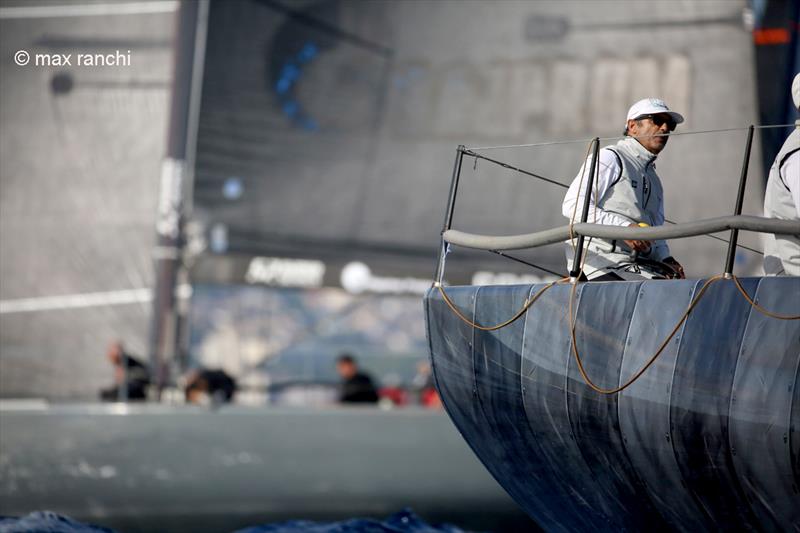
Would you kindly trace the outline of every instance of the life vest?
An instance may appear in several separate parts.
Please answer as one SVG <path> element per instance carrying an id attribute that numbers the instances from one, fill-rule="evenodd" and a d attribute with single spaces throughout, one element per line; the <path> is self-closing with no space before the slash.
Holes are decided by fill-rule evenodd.
<path id="1" fill-rule="evenodd" d="M 792 197 L 784 175 L 782 175 L 783 167 L 789 157 L 800 150 L 800 120 L 798 120 L 794 130 L 785 141 L 774 162 L 770 169 L 765 195 L 764 210 L 765 217 L 789 220 L 798 220 L 797 208 Z M 764 268 L 766 275 L 787 275 L 800 276 L 800 237 L 793 235 L 781 235 L 765 234 Z M 797 179 L 795 175 L 791 178 Z"/>
<path id="2" fill-rule="evenodd" d="M 634 223 L 644 222 L 651 226 L 657 225 L 659 208 L 663 203 L 663 188 L 654 166 L 656 156 L 649 152 L 634 138 L 626 137 L 611 147 L 603 148 L 614 153 L 620 167 L 619 174 L 603 196 L 596 203 L 599 208 L 619 215 Z M 599 270 L 606 272 L 612 271 L 614 267 L 635 262 L 637 256 L 648 261 L 661 261 L 670 255 L 669 248 L 663 240 L 655 242 L 648 253 L 636 253 L 621 240 L 611 240 L 591 238 L 587 247 L 587 253 L 584 271 L 589 279 Z"/>

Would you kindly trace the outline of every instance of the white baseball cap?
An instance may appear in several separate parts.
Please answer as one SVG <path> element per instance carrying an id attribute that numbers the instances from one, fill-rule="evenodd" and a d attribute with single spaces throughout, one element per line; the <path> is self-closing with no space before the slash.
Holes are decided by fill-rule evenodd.
<path id="1" fill-rule="evenodd" d="M 794 78 L 791 90 L 793 102 L 796 108 L 800 111 L 800 72 Z"/>
<path id="2" fill-rule="evenodd" d="M 663 100 L 656 98 L 646 98 L 638 101 L 630 107 L 627 116 L 627 120 L 633 120 L 641 116 L 651 114 L 666 114 L 670 115 L 677 125 L 684 122 L 684 117 L 680 114 L 670 110 Z"/>

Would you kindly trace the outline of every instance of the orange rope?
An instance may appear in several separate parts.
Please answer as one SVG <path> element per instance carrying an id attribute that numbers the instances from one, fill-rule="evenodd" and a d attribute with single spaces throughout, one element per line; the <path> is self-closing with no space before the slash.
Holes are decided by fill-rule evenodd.
<path id="1" fill-rule="evenodd" d="M 572 284 L 572 288 L 570 292 L 568 312 L 570 321 L 570 332 L 572 343 L 572 350 L 580 373 L 585 383 L 596 392 L 607 395 L 619 393 L 627 388 L 640 378 L 643 374 L 657 359 L 661 355 L 668 344 L 674 337 L 691 312 L 696 306 L 711 284 L 722 279 L 723 275 L 717 275 L 707 280 L 693 299 L 678 322 L 656 351 L 643 366 L 624 383 L 617 387 L 607 389 L 597 386 L 588 375 L 578 352 L 575 331 L 578 316 L 573 316 L 573 307 L 577 285 L 577 279 Z M 439 291 L 448 307 L 464 322 L 476 329 L 483 331 L 495 331 L 507 326 L 519 319 L 544 292 L 554 285 L 569 280 L 569 278 L 562 278 L 547 285 L 541 289 L 530 299 L 526 299 L 522 308 L 509 319 L 493 326 L 483 326 L 474 322 L 464 315 L 460 311 L 448 296 L 441 284 L 437 284 Z M 786 316 L 773 313 L 756 304 L 743 288 L 735 275 L 731 277 L 741 294 L 753 308 L 769 317 L 782 320 L 800 320 L 800 316 Z M 575 246 L 575 236 L 573 232 L 574 219 L 577 213 L 577 200 L 576 200 L 569 226 L 569 238 L 574 252 Z M 583 253 L 578 276 L 583 273 L 587 254 Z M 586 169 L 584 164 L 579 185 L 578 193 L 583 184 Z M 600 169 L 596 169 L 595 176 L 589 177 L 596 181 Z M 587 158 L 591 147 L 591 142 L 587 151 Z M 595 209 L 595 219 L 597 214 Z"/>
<path id="2" fill-rule="evenodd" d="M 585 383 L 596 392 L 607 395 L 619 393 L 627 388 L 640 378 L 647 369 L 654 363 L 677 333 L 681 326 L 712 284 L 724 278 L 723 275 L 716 275 L 707 280 L 692 300 L 680 319 L 667 337 L 660 345 L 657 350 L 642 367 L 620 386 L 612 388 L 602 388 L 595 384 L 587 373 L 577 347 L 576 331 L 577 314 L 573 312 L 577 283 L 572 283 L 568 304 L 568 311 L 572 349 L 579 371 Z M 449 308 L 464 322 L 474 328 L 483 331 L 495 331 L 507 326 L 519 319 L 539 298 L 546 291 L 553 286 L 570 278 L 563 278 L 548 284 L 537 292 L 532 298 L 526 300 L 521 309 L 509 319 L 493 326 L 483 326 L 474 322 L 464 315 L 451 300 L 441 284 L 437 284 L 438 289 Z M 753 301 L 741 285 L 737 277 L 731 277 L 739 291 L 753 308 L 770 317 L 783 320 L 800 320 L 800 316 L 786 316 L 773 313 L 761 307 Z"/>
<path id="3" fill-rule="evenodd" d="M 550 283 L 538 291 L 531 299 L 527 299 L 520 310 L 513 316 L 509 319 L 499 324 L 492 326 L 484 326 L 477 324 L 461 313 L 446 293 L 442 285 L 438 283 L 438 289 L 449 308 L 464 322 L 476 329 L 483 331 L 494 331 L 507 326 L 519 319 L 544 292 L 555 284 L 565 281 L 570 278 L 564 278 Z"/>
<path id="4" fill-rule="evenodd" d="M 622 391 L 634 383 L 658 358 L 697 304 L 710 285 L 723 278 L 721 274 L 708 279 L 688 307 L 681 318 L 668 336 L 661 344 L 658 349 L 645 365 L 622 385 L 611 389 L 604 389 L 597 386 L 589 377 L 586 372 L 577 349 L 577 343 L 575 333 L 577 317 L 573 315 L 573 303 L 577 284 L 574 284 L 570 294 L 569 305 L 570 328 L 572 343 L 572 350 L 580 373 L 586 384 L 595 391 L 602 394 L 614 394 Z M 786 316 L 773 313 L 761 307 L 753 301 L 741 285 L 737 277 L 731 277 L 739 291 L 753 308 L 770 317 L 783 320 L 800 320 L 800 316 Z"/>
<path id="5" fill-rule="evenodd" d="M 573 281 L 569 298 L 568 311 L 572 349 L 579 371 L 585 383 L 596 392 L 607 395 L 619 393 L 627 388 L 640 378 L 643 374 L 658 358 L 686 320 L 710 286 L 717 281 L 724 279 L 724 275 L 716 275 L 707 280 L 692 300 L 680 319 L 667 337 L 645 364 L 624 383 L 617 387 L 607 389 L 597 386 L 588 375 L 584 367 L 583 362 L 577 348 L 577 343 L 575 331 L 577 320 L 577 315 L 573 316 L 573 308 L 578 280 Z M 482 331 L 493 331 L 498 330 L 511 324 L 521 317 L 542 294 L 554 285 L 569 280 L 569 278 L 562 278 L 547 285 L 541 289 L 531 298 L 526 300 L 521 309 L 509 319 L 493 326 L 483 326 L 474 322 L 462 314 L 446 293 L 441 283 L 436 284 L 445 302 L 458 318 L 472 327 Z M 736 276 L 730 275 L 740 293 L 753 308 L 767 316 L 782 320 L 800 320 L 800 315 L 796 316 L 780 315 L 769 311 L 758 305 L 747 293 Z M 575 247 L 575 235 L 573 229 L 577 212 L 578 199 L 576 199 L 569 225 L 569 240 L 574 253 Z M 584 162 L 578 189 L 578 197 L 583 184 L 586 172 L 586 166 Z M 588 253 L 584 253 L 579 268 L 579 278 L 583 271 Z M 595 175 L 588 178 L 595 180 L 595 185 L 599 175 L 599 168 L 595 168 Z M 593 139 L 587 149 L 586 160 L 592 147 Z M 596 221 L 597 212 L 595 208 L 594 219 Z M 592 193 L 596 195 L 596 186 Z"/>
<path id="6" fill-rule="evenodd" d="M 780 315 L 769 311 L 756 304 L 741 285 L 737 277 L 731 274 L 731 276 L 738 290 L 748 302 L 751 306 L 763 314 L 772 318 L 783 320 L 800 320 L 800 315 L 795 316 L 789 315 Z"/>
<path id="7" fill-rule="evenodd" d="M 577 316 L 573 316 L 573 302 L 577 284 L 574 284 L 570 294 L 569 305 L 570 328 L 572 343 L 572 351 L 576 360 L 580 374 L 587 385 L 596 392 L 603 394 L 615 394 L 620 392 L 634 383 L 656 360 L 661 355 L 663 351 L 692 311 L 711 284 L 723 278 L 720 274 L 707 280 L 701 289 L 692 301 L 670 334 L 661 344 L 655 353 L 642 368 L 638 371 L 622 385 L 609 389 L 605 389 L 598 386 L 590 379 L 586 372 L 582 361 L 577 349 L 577 343 L 575 333 L 575 329 Z"/>

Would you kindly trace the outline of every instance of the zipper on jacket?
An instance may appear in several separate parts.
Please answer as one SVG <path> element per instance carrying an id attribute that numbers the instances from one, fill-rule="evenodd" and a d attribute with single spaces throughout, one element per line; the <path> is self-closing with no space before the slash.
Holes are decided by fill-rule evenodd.
<path id="1" fill-rule="evenodd" d="M 647 163 L 645 167 L 645 172 L 642 177 L 643 183 L 643 193 L 645 188 L 647 188 L 647 178 L 646 174 L 650 165 L 654 162 L 655 158 L 651 158 Z M 652 186 L 650 186 L 645 199 L 644 206 L 642 207 L 646 208 L 649 202 L 650 197 L 652 192 Z"/>

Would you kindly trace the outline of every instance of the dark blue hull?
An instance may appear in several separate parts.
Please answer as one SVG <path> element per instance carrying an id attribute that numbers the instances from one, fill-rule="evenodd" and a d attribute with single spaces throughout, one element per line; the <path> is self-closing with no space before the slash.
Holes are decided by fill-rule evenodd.
<path id="1" fill-rule="evenodd" d="M 619 394 L 605 395 L 593 391 L 581 377 L 572 353 L 567 313 L 570 291 L 569 284 L 553 286 L 517 322 L 495 332 L 481 332 L 462 321 L 449 309 L 436 288 L 425 297 L 428 334 L 437 384 L 449 415 L 485 466 L 529 515 L 548 531 L 627 530 L 641 531 L 800 530 L 799 454 L 800 396 L 797 389 L 800 358 L 800 321 L 772 319 L 753 308 L 728 279 L 713 283 L 656 362 L 635 383 Z M 643 366 L 676 324 L 704 281 L 688 280 L 580 284 L 576 293 L 577 345 L 588 374 L 601 388 L 617 387 Z M 540 286 L 450 287 L 446 292 L 466 316 L 483 326 L 499 323 L 513 315 Z M 741 280 L 745 290 L 765 309 L 785 315 L 800 315 L 800 278 L 754 278 Z"/>

